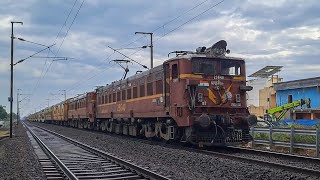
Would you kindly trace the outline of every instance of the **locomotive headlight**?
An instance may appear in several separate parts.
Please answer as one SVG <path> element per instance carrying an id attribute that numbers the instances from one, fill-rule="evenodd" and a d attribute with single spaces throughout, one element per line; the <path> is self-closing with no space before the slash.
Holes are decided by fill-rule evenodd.
<path id="1" fill-rule="evenodd" d="M 197 119 L 199 120 L 197 120 L 199 124 L 202 128 L 206 128 L 210 126 L 211 122 L 210 118 L 207 114 L 203 114 Z"/>

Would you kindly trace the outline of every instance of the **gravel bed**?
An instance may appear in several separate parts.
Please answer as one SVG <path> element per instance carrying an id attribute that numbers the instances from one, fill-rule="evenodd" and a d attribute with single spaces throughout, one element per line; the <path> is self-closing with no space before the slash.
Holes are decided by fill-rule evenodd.
<path id="1" fill-rule="evenodd" d="M 265 161 L 269 161 L 287 165 L 301 167 L 315 170 L 319 170 L 320 168 L 320 158 L 317 162 L 306 159 L 300 159 L 284 157 L 279 156 L 275 155 L 262 153 L 254 152 L 246 151 L 248 152 L 232 153 L 230 154 L 241 157 L 245 157 L 248 158 L 248 157 Z"/>
<path id="2" fill-rule="evenodd" d="M 13 131 L 14 135 L 13 138 L 7 138 L 0 140 L 0 168 L 1 170 L 0 175 L 0 179 L 12 179 L 16 180 L 21 179 L 45 179 L 45 176 L 42 171 L 41 166 L 39 162 L 27 135 L 24 127 L 19 122 L 19 125 L 13 127 Z"/>
<path id="3" fill-rule="evenodd" d="M 197 180 L 202 179 L 271 179 L 287 180 L 292 179 L 320 179 L 320 178 L 296 173 L 279 169 L 273 169 L 268 167 L 227 159 L 220 158 L 200 153 L 193 152 L 156 145 L 141 142 L 132 138 L 128 138 L 100 133 L 59 126 L 40 123 L 36 124 L 46 128 L 100 149 L 113 154 L 124 159 L 129 160 L 133 163 L 149 169 L 156 172 L 173 179 L 193 179 Z"/>

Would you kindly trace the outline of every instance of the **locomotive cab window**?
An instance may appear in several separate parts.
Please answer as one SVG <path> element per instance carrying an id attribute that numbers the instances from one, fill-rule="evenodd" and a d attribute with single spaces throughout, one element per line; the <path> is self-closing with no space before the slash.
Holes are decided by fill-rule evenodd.
<path id="1" fill-rule="evenodd" d="M 192 58 L 191 62 L 192 64 L 192 73 L 195 74 L 199 74 L 212 75 L 216 74 L 216 67 L 217 61 L 213 60 L 215 59 L 205 58 Z"/>
<path id="2" fill-rule="evenodd" d="M 242 63 L 238 61 L 222 60 L 221 61 L 221 74 L 224 75 L 229 75 L 236 76 L 241 75 L 241 67 Z"/>

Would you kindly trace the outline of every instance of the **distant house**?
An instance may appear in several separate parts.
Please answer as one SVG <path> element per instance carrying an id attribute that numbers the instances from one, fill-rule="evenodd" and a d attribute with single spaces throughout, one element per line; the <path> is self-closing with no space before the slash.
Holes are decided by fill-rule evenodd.
<path id="1" fill-rule="evenodd" d="M 320 77 L 317 77 L 313 78 L 303 79 L 297 80 L 277 83 L 273 85 L 276 92 L 276 105 L 279 106 L 302 99 L 310 98 L 311 100 L 311 108 L 308 109 L 304 107 L 302 109 L 299 107 L 292 111 L 284 117 L 287 119 L 320 119 Z"/>
<path id="2" fill-rule="evenodd" d="M 267 109 L 274 108 L 276 105 L 276 99 L 275 92 L 273 86 L 276 83 L 281 82 L 284 80 L 278 76 L 280 75 L 274 75 L 277 73 L 281 70 L 282 66 L 266 66 L 258 71 L 248 76 L 248 77 L 252 78 L 254 78 L 247 81 L 247 85 L 253 87 L 252 91 L 247 92 L 247 103 L 249 111 L 252 114 L 263 117 L 266 112 Z"/>

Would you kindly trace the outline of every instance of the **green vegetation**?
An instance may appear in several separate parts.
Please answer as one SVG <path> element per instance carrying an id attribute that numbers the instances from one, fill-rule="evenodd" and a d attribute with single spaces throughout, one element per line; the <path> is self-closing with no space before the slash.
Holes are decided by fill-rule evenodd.
<path id="1" fill-rule="evenodd" d="M 316 136 L 314 135 L 308 135 L 294 134 L 294 143 L 298 143 L 315 144 L 316 142 Z M 290 134 L 276 133 L 272 133 L 272 140 L 275 141 L 290 142 Z M 256 132 L 254 134 L 254 139 L 257 140 L 269 140 L 269 132 L 264 133 Z M 314 129 L 320 128 L 318 126 L 308 127 L 301 126 L 299 125 L 294 124 L 287 126 L 286 129 L 290 129 L 292 127 L 295 129 L 310 129 L 316 130 Z M 283 128 L 285 127 L 280 127 Z"/>
<path id="2" fill-rule="evenodd" d="M 8 130 L 0 130 L 0 137 L 7 135 L 9 132 Z"/>
<path id="3" fill-rule="evenodd" d="M 3 106 L 1 104 L 0 106 L 0 121 L 9 121 L 10 115 L 10 113 L 7 113 Z M 12 113 L 13 119 L 17 119 L 17 115 L 14 113 Z"/>
<path id="4" fill-rule="evenodd" d="M 2 105 L 0 105 L 0 120 L 6 119 L 8 115 L 6 111 Z"/>

